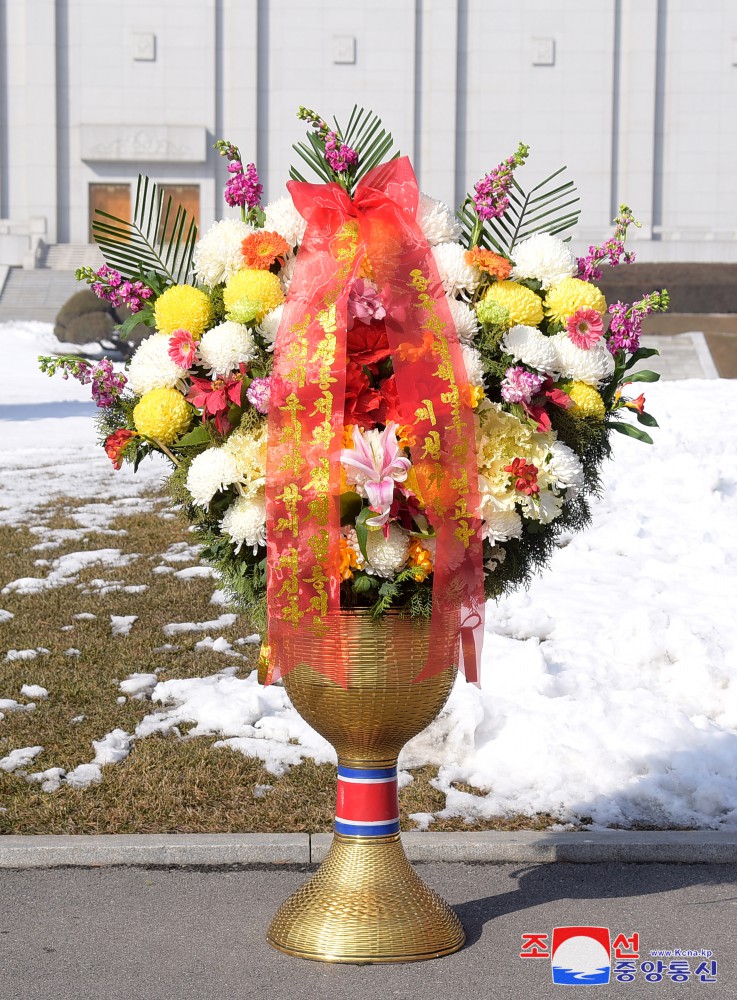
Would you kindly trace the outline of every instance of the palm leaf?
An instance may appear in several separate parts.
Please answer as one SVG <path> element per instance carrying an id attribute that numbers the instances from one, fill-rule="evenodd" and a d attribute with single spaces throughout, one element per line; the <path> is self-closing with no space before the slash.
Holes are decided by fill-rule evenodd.
<path id="1" fill-rule="evenodd" d="M 344 131 L 337 120 L 333 119 L 336 132 L 342 137 L 342 141 L 355 150 L 358 155 L 358 165 L 351 177 L 353 185 L 374 167 L 385 160 L 392 149 L 394 144 L 393 137 L 383 126 L 380 118 L 372 112 L 354 105 Z M 307 142 L 300 142 L 293 145 L 293 149 L 318 177 L 321 181 L 328 182 L 334 180 L 334 175 L 325 160 L 324 148 L 314 132 L 310 131 L 307 135 Z M 290 167 L 290 178 L 303 182 L 304 178 L 294 167 Z M 396 151 L 389 159 L 395 158 L 400 154 Z"/>
<path id="2" fill-rule="evenodd" d="M 197 237 L 197 226 L 181 205 L 177 206 L 171 226 L 172 204 L 171 195 L 165 201 L 163 190 L 146 176 L 139 175 L 137 185 L 133 220 L 124 220 L 100 210 L 96 210 L 97 217 L 92 226 L 93 234 L 109 266 L 117 270 L 127 279 L 139 277 L 148 272 L 154 272 L 173 284 L 189 282 L 191 276 L 193 255 Z"/>
<path id="3" fill-rule="evenodd" d="M 509 207 L 502 217 L 485 222 L 479 240 L 480 246 L 512 257 L 515 245 L 534 234 L 543 233 L 558 235 L 574 227 L 580 216 L 580 208 L 575 207 L 580 200 L 573 181 L 555 182 L 567 167 L 561 167 L 526 193 L 514 177 L 509 190 Z M 465 203 L 458 215 L 465 234 L 469 238 L 476 221 L 476 214 Z"/>

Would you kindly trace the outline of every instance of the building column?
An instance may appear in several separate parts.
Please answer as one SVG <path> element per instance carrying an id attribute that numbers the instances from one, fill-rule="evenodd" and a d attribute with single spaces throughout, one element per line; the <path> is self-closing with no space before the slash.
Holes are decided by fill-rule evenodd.
<path id="1" fill-rule="evenodd" d="M 643 226 L 632 235 L 633 239 L 652 239 L 656 174 L 656 138 L 658 110 L 658 6 L 658 0 L 615 0 L 615 27 L 612 183 L 612 211 L 616 212 L 620 202 L 630 205 Z"/>
<path id="2" fill-rule="evenodd" d="M 457 100 L 465 101 L 466 94 L 458 94 L 458 12 L 459 0 L 417 0 L 416 79 L 415 85 L 416 117 L 415 153 L 421 186 L 425 192 L 443 200 L 452 207 L 455 203 L 457 120 Z"/>
<path id="3" fill-rule="evenodd" d="M 7 3 L 6 8 L 7 133 L 10 138 L 7 154 L 8 160 L 7 211 L 10 219 L 21 222 L 34 217 L 46 217 L 46 242 L 55 242 L 57 237 L 57 131 L 56 108 L 56 20 L 54 0 L 28 0 L 23 3 Z"/>

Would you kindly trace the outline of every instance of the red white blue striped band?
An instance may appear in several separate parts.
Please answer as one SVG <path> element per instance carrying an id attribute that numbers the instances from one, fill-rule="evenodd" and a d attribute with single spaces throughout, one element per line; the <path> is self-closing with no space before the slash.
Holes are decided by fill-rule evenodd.
<path id="1" fill-rule="evenodd" d="M 336 832 L 346 835 L 376 837 L 399 833 L 399 814 L 397 792 L 397 767 L 383 768 L 353 768 L 339 765 L 335 827 Z"/>

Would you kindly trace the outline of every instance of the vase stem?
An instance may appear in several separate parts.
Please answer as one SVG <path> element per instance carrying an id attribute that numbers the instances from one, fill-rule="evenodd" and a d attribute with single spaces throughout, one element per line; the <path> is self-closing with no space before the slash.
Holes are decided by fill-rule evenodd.
<path id="1" fill-rule="evenodd" d="M 346 836 L 381 837 L 398 834 L 400 830 L 397 776 L 397 764 L 379 767 L 355 766 L 354 762 L 339 761 L 336 801 L 335 832 Z"/>

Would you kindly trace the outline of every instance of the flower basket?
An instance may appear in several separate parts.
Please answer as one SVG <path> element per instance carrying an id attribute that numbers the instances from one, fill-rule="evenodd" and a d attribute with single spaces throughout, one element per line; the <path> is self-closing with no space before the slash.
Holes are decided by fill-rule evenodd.
<path id="1" fill-rule="evenodd" d="M 478 683 L 485 602 L 525 582 L 547 560 L 561 532 L 585 527 L 612 431 L 650 442 L 644 398 L 625 395 L 627 384 L 658 379 L 637 363 L 657 353 L 638 344 L 643 317 L 667 306 L 667 292 L 654 292 L 635 304 L 607 304 L 596 283 L 602 268 L 634 259 L 624 242 L 635 217 L 622 205 L 613 237 L 577 259 L 563 237 L 578 219 L 576 187 L 556 173 L 525 190 L 516 179 L 530 152 L 523 145 L 476 184 L 456 213 L 420 192 L 409 160 L 392 154 L 393 140 L 375 115 L 355 107 L 345 128 L 301 107 L 309 132 L 294 148 L 318 180 L 311 184 L 293 167 L 288 195 L 262 207 L 257 171 L 229 141 L 215 144 L 229 164 L 225 198 L 241 215 L 218 222 L 198 241 L 195 226 L 148 179 L 140 177 L 133 220 L 103 216 L 92 226 L 108 263 L 78 272 L 100 297 L 131 309 L 123 334 L 142 323 L 153 328 L 123 371 L 73 358 L 42 358 L 42 367 L 89 382 L 100 410 L 100 437 L 116 468 L 160 451 L 173 464 L 168 492 L 189 521 L 234 601 L 265 636 L 260 671 L 264 683 L 283 682 L 297 709 L 336 747 L 339 769 L 335 842 L 320 872 L 277 913 L 268 940 L 288 953 L 331 961 L 400 961 L 443 955 L 463 945 L 463 930 L 450 909 L 419 881 L 400 849 L 396 780 L 397 754 L 441 710 L 459 669 Z"/>

